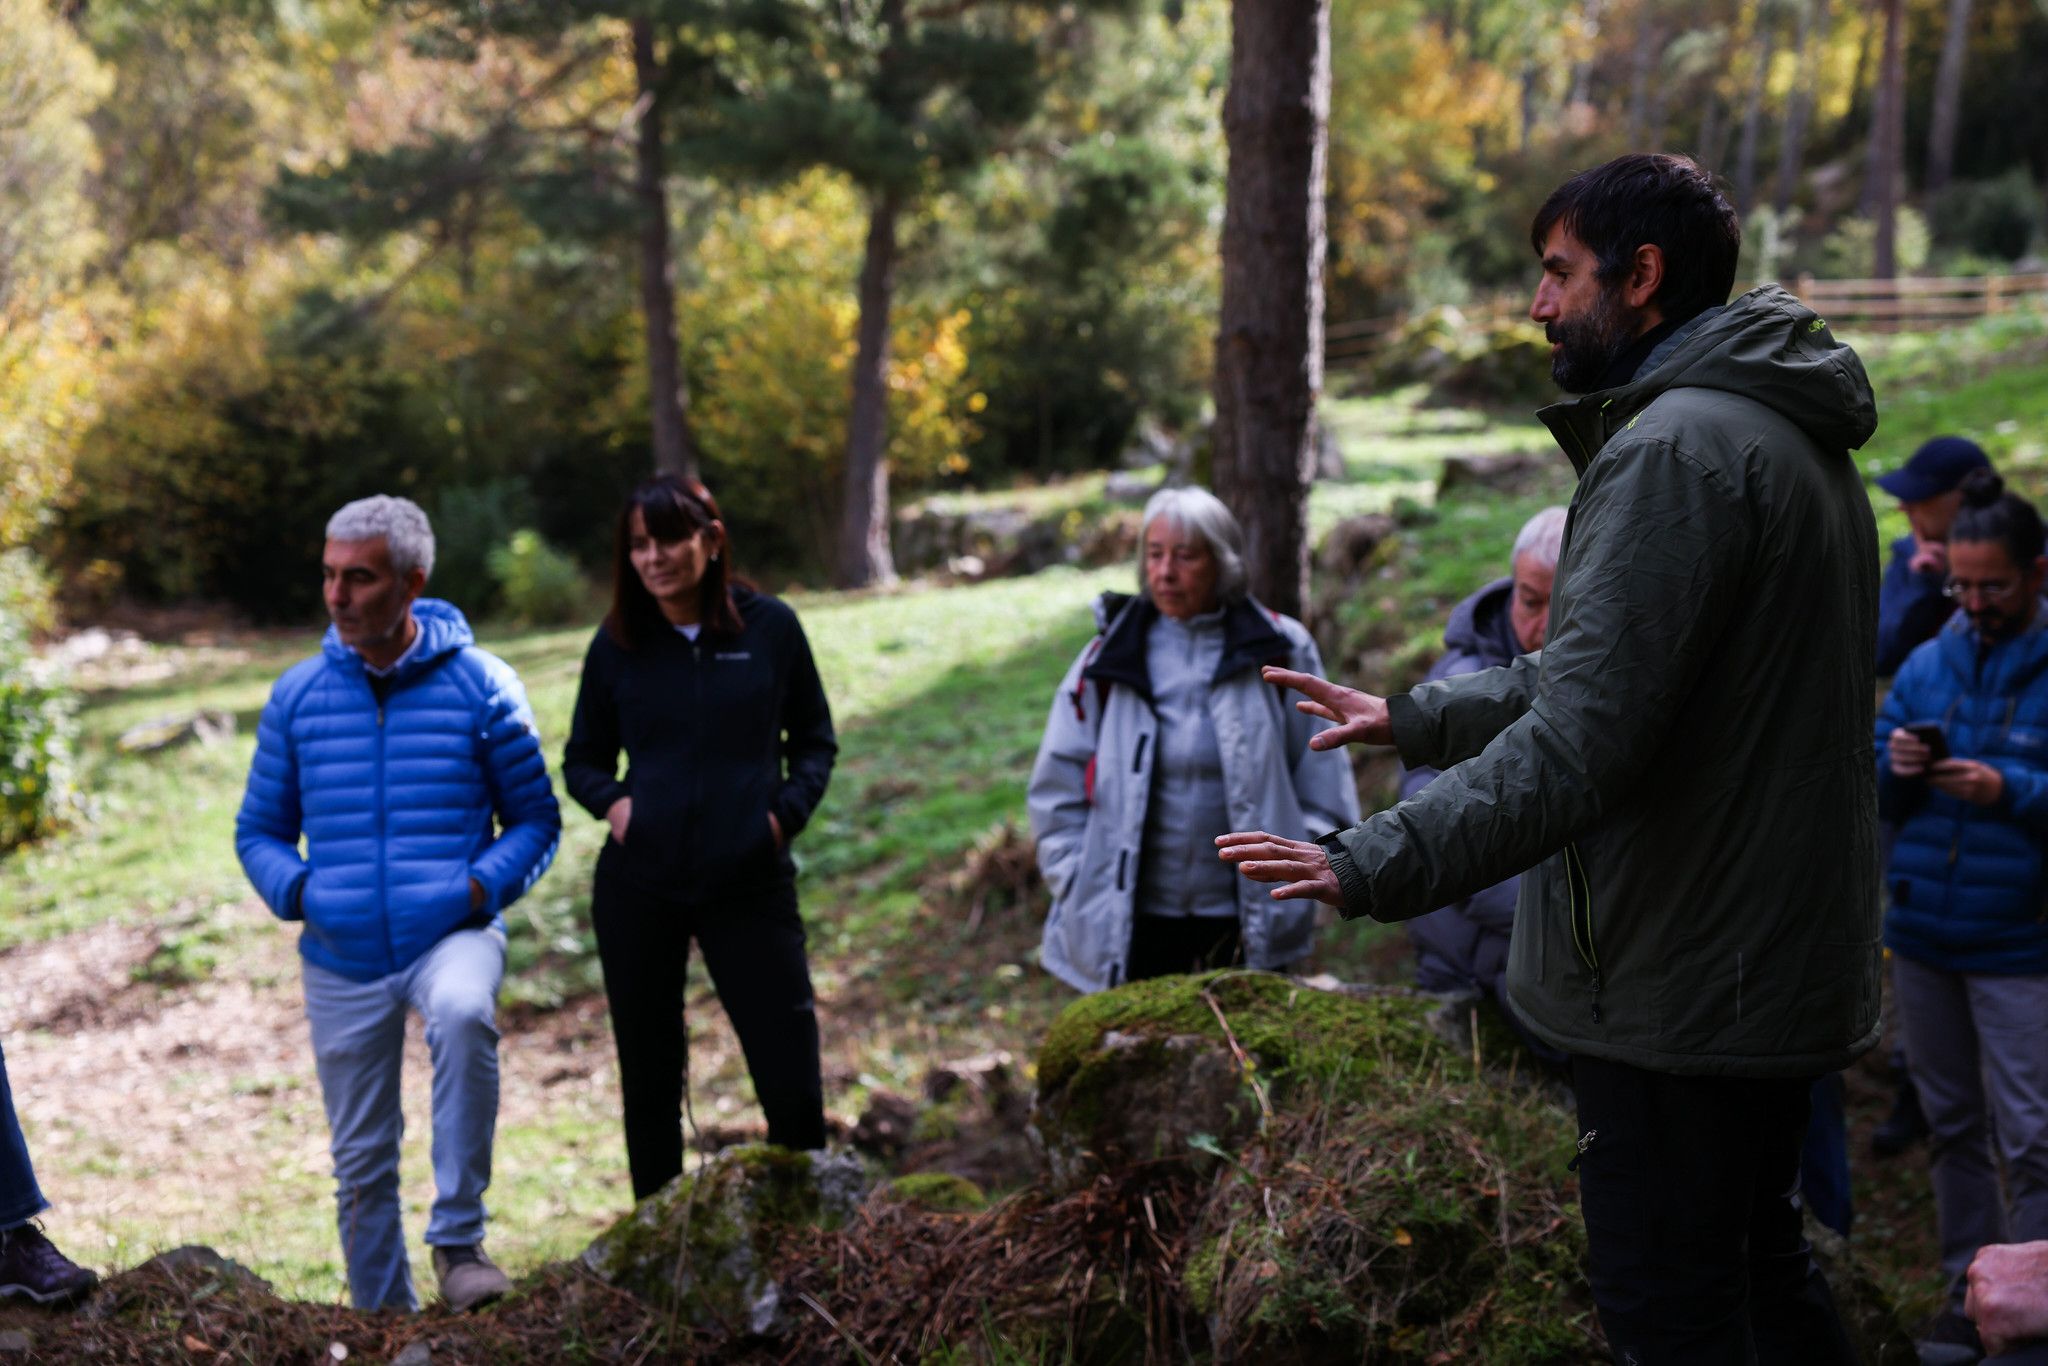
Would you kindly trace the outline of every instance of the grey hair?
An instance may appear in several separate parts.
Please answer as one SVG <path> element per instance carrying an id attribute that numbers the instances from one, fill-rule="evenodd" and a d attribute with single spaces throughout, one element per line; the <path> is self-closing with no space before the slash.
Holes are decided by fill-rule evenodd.
<path id="1" fill-rule="evenodd" d="M 348 542 L 359 542 L 384 538 L 393 570 L 402 577 L 416 567 L 430 578 L 434 564 L 436 547 L 431 525 L 424 511 L 409 499 L 380 494 L 350 502 L 333 514 L 326 527 L 326 539 Z"/>
<path id="2" fill-rule="evenodd" d="M 1513 546 L 1511 565 L 1526 555 L 1531 556 L 1542 567 L 1554 569 L 1560 557 L 1568 509 L 1561 506 L 1550 506 L 1539 511 L 1524 524 Z"/>
<path id="3" fill-rule="evenodd" d="M 1209 548 L 1218 566 L 1217 595 L 1223 605 L 1235 603 L 1248 595 L 1247 575 L 1244 563 L 1244 540 L 1241 526 L 1226 506 L 1210 492 L 1198 487 L 1163 488 L 1148 500 L 1140 521 L 1138 553 L 1140 592 L 1149 598 L 1144 571 L 1146 535 L 1154 521 L 1164 521 L 1202 539 Z"/>

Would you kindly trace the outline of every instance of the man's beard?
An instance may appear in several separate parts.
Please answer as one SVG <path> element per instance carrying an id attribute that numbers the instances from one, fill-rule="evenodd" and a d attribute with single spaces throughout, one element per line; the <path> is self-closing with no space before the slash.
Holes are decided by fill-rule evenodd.
<path id="1" fill-rule="evenodd" d="M 1583 315 L 1546 324 L 1546 339 L 1558 347 L 1552 359 L 1552 379 L 1565 393 L 1582 394 L 1597 390 L 1612 365 L 1635 339 L 1637 318 L 1622 300 L 1620 289 L 1602 288 L 1594 305 Z"/>
<path id="2" fill-rule="evenodd" d="M 2009 612 L 2000 608 L 1987 607 L 1968 613 L 1969 619 L 1980 639 L 1988 643 L 2005 640 L 2017 635 L 2023 626 L 2016 612 Z"/>

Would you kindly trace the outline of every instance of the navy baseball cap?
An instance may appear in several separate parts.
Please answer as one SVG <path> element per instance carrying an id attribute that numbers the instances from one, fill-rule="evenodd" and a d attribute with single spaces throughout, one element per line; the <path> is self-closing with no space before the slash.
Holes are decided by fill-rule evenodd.
<path id="1" fill-rule="evenodd" d="M 1876 479 L 1878 486 L 1900 502 L 1918 502 L 1953 491 L 1972 470 L 1990 466 L 1985 452 L 1974 442 L 1960 436 L 1940 436 L 1925 442 L 1901 468 Z"/>

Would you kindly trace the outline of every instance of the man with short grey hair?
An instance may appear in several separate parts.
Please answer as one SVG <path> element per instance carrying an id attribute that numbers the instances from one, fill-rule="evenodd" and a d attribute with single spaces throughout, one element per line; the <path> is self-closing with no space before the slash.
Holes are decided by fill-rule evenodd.
<path id="1" fill-rule="evenodd" d="M 321 564 L 330 623 L 320 654 L 285 671 L 264 709 L 237 832 L 237 850 L 251 882 L 277 917 L 304 923 L 299 942 L 308 1021 L 331 1134 L 340 1227 L 353 1303 L 360 1308 L 417 1308 L 404 1242 L 399 1191 L 400 1075 L 407 1010 L 421 1014 L 432 1059 L 432 1157 L 437 1193 L 426 1233 L 443 1298 L 461 1311 L 509 1291 L 510 1282 L 481 1251 L 498 1097 L 496 1002 L 507 949 L 502 911 L 540 877 L 556 850 L 561 822 L 532 716 L 518 678 L 504 662 L 477 648 L 464 616 L 447 602 L 421 597 L 435 559 L 433 535 L 425 514 L 409 500 L 379 495 L 347 504 L 331 518 Z"/>
<path id="2" fill-rule="evenodd" d="M 1425 683 L 1508 665 L 1520 656 L 1542 648 L 1546 637 L 1554 576 L 1561 551 L 1567 509 L 1551 505 L 1528 519 L 1515 539 L 1510 559 L 1511 574 L 1487 584 L 1453 608 L 1444 635 L 1445 652 L 1428 672 Z M 1521 877 L 1517 874 L 1408 922 L 1408 932 L 1417 954 L 1417 984 L 1427 991 L 1491 998 L 1532 1050 L 1546 1061 L 1561 1065 L 1565 1055 L 1529 1034 L 1513 1011 L 1505 987 L 1508 953 Z M 1400 787 L 1401 801 L 1416 796 L 1440 776 L 1439 768 L 1420 764 L 1405 770 Z"/>

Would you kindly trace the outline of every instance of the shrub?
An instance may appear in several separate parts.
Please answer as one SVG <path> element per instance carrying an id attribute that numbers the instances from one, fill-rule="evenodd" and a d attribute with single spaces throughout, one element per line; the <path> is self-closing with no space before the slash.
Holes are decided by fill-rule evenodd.
<path id="1" fill-rule="evenodd" d="M 25 629 L 14 617 L 0 613 L 0 757 L 6 761 L 0 772 L 0 854 L 40 837 L 58 825 L 72 803 L 72 743 L 75 729 L 73 700 L 68 692 L 39 673 L 30 654 Z"/>
<path id="2" fill-rule="evenodd" d="M 489 554 L 489 567 L 507 611 L 522 624 L 568 624 L 588 613 L 589 588 L 579 564 L 536 532 L 527 528 L 513 533 L 507 542 Z"/>
<path id="3" fill-rule="evenodd" d="M 1875 221 L 1867 218 L 1849 218 L 1841 221 L 1821 243 L 1818 273 L 1825 278 L 1867 279 L 1874 273 Z M 1927 264 L 1931 244 L 1927 219 L 1917 210 L 1901 207 L 1896 218 L 1896 264 L 1900 275 L 1918 274 Z"/>
<path id="4" fill-rule="evenodd" d="M 2008 263 L 2026 254 L 2041 221 L 2042 196 L 2025 169 L 2017 168 L 1995 179 L 1953 183 L 1936 197 L 1930 216 L 1933 231 L 1940 244 L 1977 256 Z"/>
<path id="5" fill-rule="evenodd" d="M 506 478 L 448 489 L 435 503 L 430 514 L 436 542 L 435 568 L 429 591 L 451 602 L 473 617 L 485 617 L 502 606 L 498 577 L 491 556 L 504 545 L 509 529 L 534 526 L 536 501 L 522 481 Z"/>

